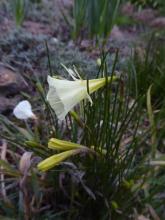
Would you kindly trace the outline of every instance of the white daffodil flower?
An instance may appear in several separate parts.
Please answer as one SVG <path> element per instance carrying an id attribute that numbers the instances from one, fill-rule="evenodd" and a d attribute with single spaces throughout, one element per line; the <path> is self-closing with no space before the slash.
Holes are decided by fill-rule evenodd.
<path id="1" fill-rule="evenodd" d="M 29 118 L 37 119 L 36 118 L 36 117 L 34 113 L 32 112 L 32 108 L 30 103 L 28 102 L 30 101 L 24 100 L 20 102 L 16 105 L 16 106 L 13 111 L 13 113 L 16 118 L 25 120 Z"/>
<path id="2" fill-rule="evenodd" d="M 71 71 L 71 69 L 67 69 L 65 66 L 65 68 L 73 79 L 75 80 L 73 81 L 57 79 L 53 77 L 49 76 L 48 77 L 49 90 L 47 95 L 47 99 L 50 105 L 55 112 L 58 118 L 58 119 L 63 120 L 69 111 L 77 104 L 84 99 L 87 99 L 92 103 L 91 97 L 89 95 L 105 85 L 106 83 L 106 78 L 95 79 L 91 80 L 88 81 L 89 93 L 88 95 L 87 86 L 87 80 L 82 80 L 75 77 L 76 72 Z M 108 77 L 108 81 L 110 81 L 112 77 Z M 116 79 L 115 75 L 112 79 L 112 80 Z"/>

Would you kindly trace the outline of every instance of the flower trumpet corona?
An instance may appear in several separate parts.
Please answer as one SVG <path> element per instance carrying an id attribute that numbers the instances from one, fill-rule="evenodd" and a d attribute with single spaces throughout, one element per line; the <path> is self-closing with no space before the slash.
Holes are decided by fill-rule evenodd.
<path id="1" fill-rule="evenodd" d="M 58 165 L 65 160 L 70 157 L 81 152 L 81 150 L 77 149 L 79 150 L 75 149 L 77 150 L 71 150 L 65 151 L 61 153 L 53 155 L 54 156 L 49 157 L 38 164 L 38 166 L 37 166 L 39 170 L 44 171 L 46 171 L 52 168 L 57 165 Z"/>
<path id="2" fill-rule="evenodd" d="M 48 148 L 56 150 L 64 151 L 76 149 L 84 149 L 87 147 L 82 146 L 79 144 L 67 141 L 61 140 L 55 138 L 51 138 L 48 143 Z"/>
<path id="3" fill-rule="evenodd" d="M 106 78 L 87 80 L 76 79 L 74 76 L 74 81 L 59 79 L 53 78 L 55 77 L 48 76 L 48 78 L 49 90 L 47 95 L 47 99 L 50 105 L 55 112 L 57 116 L 60 120 L 63 120 L 69 111 L 76 105 L 81 101 L 84 99 L 88 99 L 91 103 L 92 105 L 92 101 L 89 95 L 96 91 L 102 87 L 105 86 L 106 82 L 111 82 L 109 81 L 114 80 L 118 77 L 115 76 Z M 74 74 L 70 75 L 73 76 L 73 75 Z"/>

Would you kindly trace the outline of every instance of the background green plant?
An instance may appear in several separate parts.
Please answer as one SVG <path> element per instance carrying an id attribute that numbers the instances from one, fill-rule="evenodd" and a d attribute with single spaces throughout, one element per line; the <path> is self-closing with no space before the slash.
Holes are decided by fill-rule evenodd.
<path id="1" fill-rule="evenodd" d="M 150 85 L 153 84 L 153 103 L 159 105 L 164 103 L 164 99 L 163 95 L 165 92 L 164 88 L 165 78 L 164 72 L 165 70 L 164 58 L 165 54 L 165 48 L 163 42 L 164 41 L 161 36 L 163 36 L 163 35 L 159 33 L 155 34 L 150 39 L 148 44 L 144 50 L 140 47 L 135 48 L 135 52 L 133 56 L 132 60 L 129 61 L 129 65 L 128 70 L 133 78 L 132 80 L 136 83 L 135 84 L 132 89 L 134 88 L 137 91 L 133 91 L 133 93 L 136 92 L 136 94 L 145 94 L 147 91 Z"/>
<path id="2" fill-rule="evenodd" d="M 11 0 L 11 5 L 15 21 L 17 26 L 21 26 L 24 20 L 29 7 L 29 4 L 32 3 L 41 3 L 41 0 L 13 0 L 12 2 Z"/>
<path id="3" fill-rule="evenodd" d="M 76 0 L 74 2 L 73 10 L 74 28 L 73 36 L 76 37 L 80 36 L 80 31 L 82 31 L 86 29 L 90 37 L 101 37 L 105 39 L 110 33 L 113 26 L 114 25 L 117 14 L 118 8 L 119 8 L 120 0 L 101 0 L 103 1 L 95 0 L 89 0 L 91 1 L 82 0 L 84 1 Z"/>
<path id="4" fill-rule="evenodd" d="M 20 26 L 22 23 L 24 19 L 25 15 L 25 9 L 27 1 L 25 0 L 16 0 L 12 1 L 12 7 L 15 20 L 17 26 Z"/>

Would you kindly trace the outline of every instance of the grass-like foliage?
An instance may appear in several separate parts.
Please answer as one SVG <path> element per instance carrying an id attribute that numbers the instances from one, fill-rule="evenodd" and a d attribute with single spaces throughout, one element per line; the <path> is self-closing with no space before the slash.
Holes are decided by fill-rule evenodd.
<path id="1" fill-rule="evenodd" d="M 17 27 L 21 26 L 24 20 L 29 7 L 29 4 L 32 3 L 41 3 L 41 0 L 12 0 L 11 2 L 11 6 L 13 14 L 15 21 Z"/>
<path id="2" fill-rule="evenodd" d="M 87 29 L 88 33 L 90 37 L 102 37 L 105 39 L 110 33 L 113 26 L 115 22 L 120 1 L 121 0 L 101 0 L 103 1 L 97 0 L 89 0 L 91 1 L 83 0 L 75 0 L 74 3 L 73 13 L 74 23 L 74 27 L 73 36 L 77 38 L 83 29 Z"/>
<path id="3" fill-rule="evenodd" d="M 165 51 L 164 40 L 162 40 L 162 34 L 158 35 L 157 37 L 153 35 L 150 40 L 146 49 L 143 49 L 139 47 L 135 48 L 135 52 L 133 58 L 129 62 L 129 66 L 128 70 L 133 79 L 134 83 L 132 89 L 134 90 L 133 93 L 138 95 L 141 94 L 145 94 L 147 91 L 150 85 L 153 84 L 153 95 L 152 93 L 154 105 L 155 104 L 160 105 L 162 105 L 164 101 L 165 87 L 164 89 L 165 77 L 164 73 L 165 69 L 165 65 L 164 61 Z"/>
<path id="4" fill-rule="evenodd" d="M 128 71 L 132 79 L 130 80 L 133 82 L 131 90 L 135 97 L 146 94 L 147 92 L 147 109 L 151 131 L 150 132 L 151 139 L 150 146 L 152 146 L 152 157 L 156 159 L 151 164 L 160 166 L 164 164 L 164 140 L 165 134 L 164 130 L 165 122 L 164 118 L 165 116 L 165 100 L 164 96 L 165 92 L 164 86 L 165 80 L 165 65 L 164 61 L 165 51 L 163 34 L 159 33 L 160 34 L 153 35 L 150 40 L 148 46 L 144 49 L 136 48 L 135 53 L 133 59 L 129 63 L 128 67 Z M 147 191 L 147 201 L 151 201 L 151 197 L 155 194 L 154 199 L 151 203 L 153 207 L 157 209 L 158 212 L 162 212 L 164 208 L 164 198 L 160 196 L 163 191 L 162 188 L 162 184 L 164 184 L 164 172 L 161 168 L 158 172 L 154 172 L 154 174 L 149 180 L 149 184 L 151 184 L 151 187 L 149 191 Z M 146 99 L 143 100 L 143 107 L 146 103 Z M 159 195 L 157 194 L 159 191 Z"/>
<path id="5" fill-rule="evenodd" d="M 153 129 L 143 124 L 146 111 L 143 106 L 144 94 L 139 94 L 134 97 L 132 95 L 132 79 L 129 74 L 123 75 L 119 75 L 117 81 L 108 80 L 109 75 L 112 78 L 115 74 L 115 68 L 118 58 L 117 53 L 111 73 L 107 72 L 106 57 L 104 53 L 102 57 L 102 62 L 96 77 L 105 77 L 106 85 L 90 96 L 93 101 L 93 105 L 84 101 L 71 112 L 69 113 L 64 121 L 58 121 L 55 114 L 46 99 L 47 90 L 45 80 L 36 78 L 37 77 L 27 79 L 36 90 L 39 96 L 29 98 L 36 116 L 37 120 L 27 120 L 24 122 L 12 119 L 12 121 L 1 115 L 0 122 L 2 126 L 0 136 L 4 140 L 1 147 L 5 156 L 0 162 L 3 169 L 1 169 L 1 184 L 3 184 L 3 191 L 0 203 L 0 208 L 2 215 L 14 216 L 15 219 L 39 219 L 86 219 L 134 219 L 137 213 L 142 213 L 145 208 L 145 204 L 149 202 L 148 198 L 154 200 L 154 188 L 150 188 L 150 183 L 152 172 L 156 172 L 154 167 L 149 166 L 149 162 L 154 159 L 152 153 L 152 147 L 150 143 L 150 133 Z M 62 140 L 74 142 L 89 149 L 71 157 L 48 171 L 44 173 L 37 170 L 37 166 L 38 162 L 56 153 L 46 146 L 51 138 L 57 138 Z M 151 88 L 148 92 L 147 97 L 150 114 L 152 117 L 151 98 Z M 78 146 L 71 143 L 71 146 Z M 153 182 L 151 185 L 157 184 Z M 24 96 L 28 97 L 25 93 Z"/>
<path id="6" fill-rule="evenodd" d="M 20 26 L 22 23 L 24 19 L 25 15 L 25 10 L 27 2 L 26 0 L 16 0 L 12 1 L 12 7 L 15 20 L 17 26 Z"/>

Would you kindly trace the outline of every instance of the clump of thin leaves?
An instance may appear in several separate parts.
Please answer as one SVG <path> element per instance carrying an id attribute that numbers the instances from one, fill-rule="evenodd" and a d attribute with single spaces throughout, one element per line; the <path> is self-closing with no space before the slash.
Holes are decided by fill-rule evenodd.
<path id="1" fill-rule="evenodd" d="M 153 93 L 152 93 L 154 104 L 161 105 L 164 103 L 164 97 L 165 89 L 164 91 L 165 75 L 164 76 L 165 66 L 164 61 L 165 51 L 163 33 L 159 33 L 152 35 L 152 36 L 149 41 L 148 46 L 144 49 L 140 47 L 135 48 L 135 52 L 132 59 L 129 61 L 128 70 L 129 71 L 133 81 L 134 81 L 134 85 L 132 82 L 132 85 L 133 93 L 138 95 L 141 94 L 145 94 L 147 91 L 150 85 L 153 84 Z"/>
<path id="2" fill-rule="evenodd" d="M 25 18 L 25 16 L 26 14 L 30 3 L 41 3 L 41 0 L 12 0 L 11 3 L 11 5 L 14 17 L 16 24 L 16 26 L 19 26 L 17 27 L 21 26 Z"/>
<path id="3" fill-rule="evenodd" d="M 25 10 L 27 2 L 26 0 L 16 0 L 12 1 L 12 7 L 15 20 L 17 26 L 20 26 L 22 23 L 24 19 L 25 15 Z"/>
<path id="4" fill-rule="evenodd" d="M 108 72 L 106 62 L 106 54 L 103 54 L 101 65 L 95 78 L 104 76 L 106 80 L 106 86 L 91 95 L 94 105 L 84 101 L 77 107 L 61 122 L 57 120 L 55 113 L 46 100 L 47 89 L 46 87 L 45 78 L 39 80 L 37 77 L 29 78 L 25 77 L 40 96 L 30 97 L 23 92 L 23 96 L 28 97 L 32 104 L 34 113 L 37 117 L 37 121 L 30 120 L 22 121 L 12 121 L 1 115 L 0 120 L 2 126 L 0 135 L 2 139 L 7 141 L 8 154 L 0 160 L 3 177 L 2 182 L 4 185 L 5 195 L 0 202 L 0 206 L 4 215 L 12 216 L 16 219 L 20 216 L 25 219 L 32 218 L 37 219 L 37 217 L 42 215 L 43 219 L 47 218 L 52 219 L 59 218 L 64 219 L 133 219 L 138 213 L 142 213 L 145 208 L 145 202 L 149 203 L 145 194 L 150 188 L 149 182 L 152 172 L 155 168 L 150 166 L 152 147 L 148 142 L 152 129 L 148 126 L 143 125 L 146 112 L 143 106 L 144 94 L 132 96 L 132 79 L 129 74 L 119 75 L 117 82 L 108 81 L 108 76 L 113 77 L 115 73 L 116 65 L 118 58 L 118 53 L 113 65 L 112 72 Z M 62 140 L 68 140 L 80 144 L 94 151 L 94 154 L 88 154 L 84 153 L 76 155 L 45 173 L 39 172 L 36 167 L 37 162 L 53 154 L 53 150 L 47 148 L 47 144 L 50 138 L 58 138 Z M 148 106 L 150 106 L 151 93 L 149 90 L 148 95 Z M 150 199 L 154 197 L 154 193 L 150 193 Z M 4 141 L 1 148 L 4 152 Z M 3 199 L 7 198 L 8 203 Z"/>
<path id="5" fill-rule="evenodd" d="M 131 76 L 131 78 L 134 82 L 132 88 L 131 87 L 132 94 L 136 94 L 135 96 L 147 94 L 147 99 L 148 100 L 144 99 L 143 106 L 147 105 L 148 120 L 150 128 L 150 139 L 149 143 L 152 147 L 151 154 L 152 159 L 150 163 L 153 167 L 155 166 L 153 174 L 148 180 L 151 187 L 146 191 L 146 200 L 149 201 L 154 194 L 154 198 L 151 203 L 158 213 L 163 213 L 164 205 L 164 197 L 160 197 L 163 194 L 162 185 L 164 182 L 164 174 L 162 166 L 164 166 L 164 153 L 165 135 L 164 128 L 165 122 L 164 118 L 165 114 L 165 100 L 164 96 L 165 92 L 164 88 L 165 78 L 164 72 L 165 68 L 164 62 L 165 48 L 163 43 L 164 41 L 163 35 L 160 33 L 156 33 L 156 35 L 151 38 L 147 47 L 145 50 L 141 48 L 136 48 L 135 51 L 134 57 L 130 63 L 128 70 Z"/>
<path id="6" fill-rule="evenodd" d="M 83 0 L 75 0 L 73 6 L 73 22 L 72 20 L 71 22 L 66 13 L 62 12 L 66 21 L 73 27 L 73 38 L 78 38 L 82 32 L 87 31 L 88 35 L 92 38 L 96 38 L 100 37 L 106 40 L 106 39 L 110 33 L 114 24 L 115 24 L 117 14 L 120 2 L 120 0 L 101 0 L 103 1 L 97 0 L 89 0 L 91 1 Z"/>

